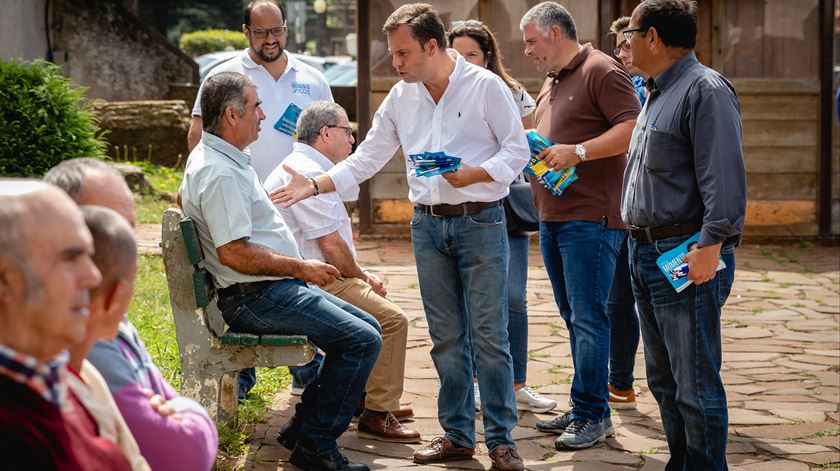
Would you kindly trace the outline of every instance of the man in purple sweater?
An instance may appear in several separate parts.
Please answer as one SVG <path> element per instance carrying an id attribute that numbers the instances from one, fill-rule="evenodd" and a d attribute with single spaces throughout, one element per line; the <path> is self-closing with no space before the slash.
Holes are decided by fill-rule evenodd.
<path id="1" fill-rule="evenodd" d="M 214 465 L 218 442 L 216 427 L 204 408 L 193 400 L 181 396 L 163 377 L 151 359 L 135 327 L 126 318 L 121 324 L 116 339 L 96 341 L 87 358 L 105 379 L 118 407 L 136 440 L 142 454 L 153 470 L 176 469 L 207 470 Z M 62 162 L 45 175 L 46 180 L 62 188 L 80 205 L 104 206 L 119 213 L 133 226 L 135 221 L 133 197 L 121 174 L 105 162 L 93 159 L 73 159 Z"/>

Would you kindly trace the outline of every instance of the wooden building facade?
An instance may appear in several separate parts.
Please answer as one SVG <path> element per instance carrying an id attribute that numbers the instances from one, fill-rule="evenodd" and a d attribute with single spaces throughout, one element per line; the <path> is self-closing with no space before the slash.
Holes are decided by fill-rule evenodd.
<path id="1" fill-rule="evenodd" d="M 698 7 L 699 26 L 697 52 L 700 61 L 724 74 L 735 86 L 741 102 L 744 153 L 748 176 L 747 237 L 836 237 L 840 232 L 840 135 L 834 103 L 838 65 L 838 34 L 840 11 L 835 0 L 699 0 Z M 381 27 L 388 15 L 407 0 L 358 1 L 359 66 L 358 95 L 359 135 L 364 136 L 376 109 L 398 79 L 393 69 Z M 535 96 L 544 80 L 523 52 L 524 46 L 518 24 L 522 16 L 538 0 L 432 0 L 446 24 L 463 19 L 480 19 L 497 34 L 508 70 Z M 359 204 L 361 234 L 406 234 L 412 208 L 407 198 L 404 158 L 399 151 L 383 170 L 361 188 Z M 576 19 L 579 39 L 609 53 L 615 40 L 607 34 L 611 21 L 620 16 L 630 15 L 639 0 L 561 0 Z"/>

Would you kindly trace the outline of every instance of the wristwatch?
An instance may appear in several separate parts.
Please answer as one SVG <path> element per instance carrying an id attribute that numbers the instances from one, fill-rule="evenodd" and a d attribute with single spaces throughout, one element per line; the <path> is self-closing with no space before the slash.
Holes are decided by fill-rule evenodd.
<path id="1" fill-rule="evenodd" d="M 581 144 L 576 144 L 575 147 L 575 154 L 580 160 L 580 162 L 585 162 L 586 160 L 586 154 L 587 152 L 585 147 Z"/>

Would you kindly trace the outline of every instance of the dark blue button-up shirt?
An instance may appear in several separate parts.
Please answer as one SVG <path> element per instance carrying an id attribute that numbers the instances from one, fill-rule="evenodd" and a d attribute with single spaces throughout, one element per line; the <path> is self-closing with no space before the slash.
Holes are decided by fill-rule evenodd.
<path id="1" fill-rule="evenodd" d="M 648 82 L 650 93 L 634 128 L 629 151 L 629 162 L 625 173 L 621 206 L 622 219 L 628 224 L 641 227 L 662 226 L 691 222 L 702 224 L 699 246 L 707 246 L 722 242 L 726 245 L 739 243 L 744 224 L 746 208 L 746 182 L 739 103 L 733 86 L 717 72 L 699 63 L 693 51 L 689 52 L 661 74 Z"/>

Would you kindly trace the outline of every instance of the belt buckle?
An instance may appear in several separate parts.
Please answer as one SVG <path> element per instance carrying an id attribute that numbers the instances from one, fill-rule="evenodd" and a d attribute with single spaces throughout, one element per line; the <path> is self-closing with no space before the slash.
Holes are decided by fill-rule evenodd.
<path id="1" fill-rule="evenodd" d="M 443 215 L 437 214 L 435 214 L 434 210 L 434 206 L 436 206 L 432 204 L 428 206 L 428 213 L 434 217 L 443 217 Z"/>

